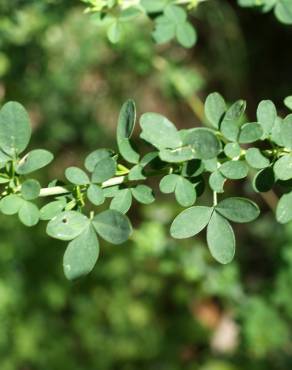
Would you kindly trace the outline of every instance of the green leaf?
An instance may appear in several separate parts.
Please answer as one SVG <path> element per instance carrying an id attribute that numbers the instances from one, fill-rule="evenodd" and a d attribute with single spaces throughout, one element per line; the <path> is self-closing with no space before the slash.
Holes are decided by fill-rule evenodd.
<path id="1" fill-rule="evenodd" d="M 284 144 L 282 138 L 282 132 L 283 120 L 279 117 L 277 117 L 273 126 L 271 134 L 271 140 L 276 144 L 279 146 L 284 146 Z"/>
<path id="2" fill-rule="evenodd" d="M 284 224 L 290 222 L 292 219 L 292 192 L 283 195 L 279 201 L 277 206 L 276 213 L 276 217 L 278 222 Z"/>
<path id="3" fill-rule="evenodd" d="M 24 181 L 22 185 L 21 186 L 21 193 L 24 199 L 27 200 L 32 200 L 38 198 L 38 197 L 40 193 L 41 187 L 40 183 L 36 180 L 32 179 L 27 179 L 29 180 Z"/>
<path id="4" fill-rule="evenodd" d="M 273 102 L 269 100 L 264 100 L 259 103 L 257 110 L 257 120 L 258 122 L 262 127 L 264 133 L 262 138 L 266 138 L 270 135 L 277 116 L 277 113 L 276 108 Z"/>
<path id="5" fill-rule="evenodd" d="M 93 172 L 97 163 L 103 159 L 106 158 L 111 157 L 113 154 L 112 150 L 108 149 L 97 149 L 88 155 L 85 160 L 85 167 L 89 172 Z"/>
<path id="6" fill-rule="evenodd" d="M 253 187 L 256 192 L 266 192 L 272 189 L 275 183 L 275 177 L 274 172 L 272 167 L 267 167 L 258 172 L 255 176 L 253 180 Z"/>
<path id="7" fill-rule="evenodd" d="M 11 161 L 11 157 L 10 157 L 4 153 L 0 150 L 0 168 L 6 167 L 4 166 L 8 163 L 7 162 Z"/>
<path id="8" fill-rule="evenodd" d="M 219 170 L 217 170 L 211 174 L 209 178 L 209 184 L 212 190 L 218 193 L 223 193 L 224 191 L 224 189 L 223 188 L 226 181 L 226 178 L 221 174 Z"/>
<path id="9" fill-rule="evenodd" d="M 170 20 L 165 16 L 160 16 L 155 19 L 155 29 L 152 33 L 152 35 L 154 39 L 157 44 L 162 44 L 170 41 L 171 40 L 175 37 L 176 28 L 174 23 L 168 21 Z"/>
<path id="10" fill-rule="evenodd" d="M 245 223 L 250 222 L 256 219 L 260 215 L 260 211 L 256 203 L 253 202 L 248 199 L 244 198 L 235 197 L 231 197 L 223 200 L 219 202 L 215 209 L 223 216 L 231 221 L 239 223 Z"/>
<path id="11" fill-rule="evenodd" d="M 207 228 L 207 243 L 211 254 L 215 260 L 222 264 L 226 264 L 232 261 L 234 257 L 235 251 L 235 238 L 233 230 L 231 226 L 227 220 L 215 211 L 214 213 L 213 213 Z"/>
<path id="12" fill-rule="evenodd" d="M 289 96 L 285 98 L 284 101 L 285 106 L 289 109 L 292 110 L 292 96 Z"/>
<path id="13" fill-rule="evenodd" d="M 135 126 L 136 116 L 136 111 L 135 104 L 133 100 L 129 100 L 123 104 L 119 116 L 117 130 L 117 140 L 119 151 L 123 158 L 127 161 L 134 164 L 138 163 L 139 159 L 139 154 L 133 149 L 129 140 L 133 132 Z"/>
<path id="14" fill-rule="evenodd" d="M 220 129 L 222 133 L 225 137 L 226 138 L 231 141 L 237 141 L 238 136 L 242 118 L 246 108 L 246 102 L 242 100 L 239 100 L 233 104 L 227 111 L 221 123 L 220 128 Z"/>
<path id="15" fill-rule="evenodd" d="M 48 235 L 54 238 L 62 240 L 71 240 L 75 238 L 80 235 L 83 231 L 89 224 L 88 218 L 84 215 L 76 211 L 65 211 L 55 217 L 48 223 L 46 231 Z"/>
<path id="16" fill-rule="evenodd" d="M 263 130 L 260 124 L 256 123 L 246 123 L 240 128 L 239 139 L 239 143 L 252 143 L 256 141 L 260 140 L 263 135 Z"/>
<path id="17" fill-rule="evenodd" d="M 161 180 L 159 186 L 161 192 L 167 194 L 172 193 L 175 191 L 176 185 L 180 176 L 175 174 L 171 174 L 164 176 Z"/>
<path id="18" fill-rule="evenodd" d="M 178 163 L 188 161 L 194 158 L 194 154 L 191 148 L 187 147 L 180 147 L 182 148 L 172 149 L 162 149 L 159 153 L 160 160 L 170 163 Z"/>
<path id="19" fill-rule="evenodd" d="M 126 214 L 130 208 L 132 203 L 132 193 L 130 189 L 121 189 L 123 190 L 119 190 L 112 200 L 110 206 L 110 208 L 118 211 L 124 214 Z"/>
<path id="20" fill-rule="evenodd" d="M 241 149 L 238 143 L 227 143 L 224 148 L 224 152 L 226 155 L 228 157 L 232 159 L 234 158 L 238 158 L 239 157 L 241 153 Z"/>
<path id="21" fill-rule="evenodd" d="M 52 161 L 54 157 L 53 154 L 46 150 L 42 149 L 35 149 L 26 154 L 19 162 L 16 168 L 16 172 L 23 175 L 31 173 L 37 170 L 46 166 Z"/>
<path id="22" fill-rule="evenodd" d="M 121 244 L 125 242 L 129 237 L 132 231 L 131 225 L 127 217 L 120 212 L 113 210 L 107 210 L 102 212 L 95 216 L 92 222 L 94 227 L 99 235 L 104 239 L 109 242 L 113 244 Z"/>
<path id="23" fill-rule="evenodd" d="M 1 199 L 0 204 L 0 209 L 3 214 L 8 215 L 12 215 L 17 214 L 23 202 L 23 200 L 20 196 L 13 194 L 11 194 Z"/>
<path id="24" fill-rule="evenodd" d="M 177 239 L 182 239 L 191 237 L 197 234 L 205 228 L 209 222 L 214 208 L 208 207 L 199 206 L 195 206 L 187 209 L 181 212 L 174 220 L 171 226 L 170 230 L 171 236 Z"/>
<path id="25" fill-rule="evenodd" d="M 287 180 L 292 179 L 292 155 L 285 155 L 278 159 L 274 165 L 274 172 L 277 179 L 282 180 Z"/>
<path id="26" fill-rule="evenodd" d="M 186 48 L 190 48 L 195 45 L 195 44 L 197 40 L 197 34 L 194 28 L 191 23 L 187 22 L 185 22 L 177 25 L 176 30 L 176 37 L 178 41 L 182 46 Z"/>
<path id="27" fill-rule="evenodd" d="M 40 209 L 40 219 L 43 220 L 50 220 L 62 212 L 66 205 L 66 201 L 63 197 L 63 199 L 57 200 L 49 203 L 44 206 Z"/>
<path id="28" fill-rule="evenodd" d="M 139 202 L 143 204 L 150 204 L 154 202 L 155 200 L 152 189 L 148 186 L 144 185 L 137 185 L 131 189 L 133 197 Z"/>
<path id="29" fill-rule="evenodd" d="M 168 1 L 169 0 L 140 0 L 141 6 L 145 9 L 147 13 L 155 13 L 163 11 Z"/>
<path id="30" fill-rule="evenodd" d="M 278 0 L 278 1 L 275 6 L 275 14 L 279 21 L 280 21 L 285 24 L 291 25 L 292 23 L 292 5 L 291 0 Z"/>
<path id="31" fill-rule="evenodd" d="M 25 150 L 30 140 L 31 134 L 31 127 L 30 120 L 28 114 L 22 105 L 16 102 L 9 102 L 4 105 L 0 111 L 0 146 L 1 150 L 10 155 L 15 156 Z"/>
<path id="32" fill-rule="evenodd" d="M 113 43 L 115 44 L 119 42 L 117 41 L 120 41 L 121 35 L 121 30 L 122 28 L 120 23 L 116 20 L 109 26 L 109 27 L 107 31 L 107 35 L 109 40 Z"/>
<path id="33" fill-rule="evenodd" d="M 105 196 L 103 191 L 101 187 L 95 184 L 90 184 L 90 185 L 87 190 L 87 196 L 90 202 L 95 205 L 98 206 L 104 203 L 105 199 Z"/>
<path id="34" fill-rule="evenodd" d="M 92 182 L 95 183 L 101 183 L 109 179 L 115 175 L 116 171 L 116 164 L 115 160 L 111 157 L 107 157 L 107 158 L 102 159 L 98 162 L 97 163 L 92 174 Z"/>
<path id="35" fill-rule="evenodd" d="M 95 265 L 99 255 L 99 243 L 96 234 L 92 225 L 88 225 L 78 237 L 71 241 L 66 249 L 63 260 L 63 265 L 65 276 L 70 280 L 78 278 L 91 272 Z"/>
<path id="36" fill-rule="evenodd" d="M 192 183 L 183 177 L 179 177 L 176 184 L 175 192 L 175 196 L 177 201 L 180 205 L 184 207 L 188 207 L 194 204 L 196 200 L 196 192 L 194 187 Z"/>
<path id="37" fill-rule="evenodd" d="M 215 128 L 219 128 L 222 118 L 226 111 L 226 104 L 224 98 L 218 93 L 216 92 L 209 94 L 205 102 L 205 115 L 208 120 Z"/>
<path id="38" fill-rule="evenodd" d="M 215 134 L 213 130 L 205 128 L 195 128 L 188 131 L 184 138 L 184 145 L 190 145 L 195 151 L 196 156 L 200 159 L 211 159 L 216 157 L 220 153 L 221 149 L 220 143 Z"/>
<path id="39" fill-rule="evenodd" d="M 164 10 L 164 13 L 168 20 L 178 25 L 185 22 L 187 18 L 187 14 L 185 10 L 183 8 L 176 5 L 171 4 L 167 6 L 166 6 Z"/>
<path id="40" fill-rule="evenodd" d="M 18 215 L 19 218 L 21 222 L 25 225 L 29 227 L 35 226 L 38 222 L 40 217 L 40 213 L 38 207 L 34 204 L 28 201 L 23 201 L 19 210 Z"/>
<path id="41" fill-rule="evenodd" d="M 258 148 L 249 148 L 246 152 L 245 158 L 249 166 L 256 169 L 262 169 L 268 167 L 270 164 L 270 162 L 268 158 L 266 158 Z"/>
<path id="42" fill-rule="evenodd" d="M 159 149 L 164 149 L 168 148 L 171 149 L 175 149 L 181 146 L 182 142 L 179 134 L 175 126 L 166 118 L 159 114 L 155 113 L 146 113 L 141 116 L 140 121 L 140 125 L 142 129 L 141 138 L 145 140 L 153 145 Z"/>
<path id="43" fill-rule="evenodd" d="M 285 147 L 286 148 L 291 150 L 292 148 L 292 114 L 289 114 L 283 121 L 282 127 L 281 129 L 281 133 L 282 141 Z"/>
<path id="44" fill-rule="evenodd" d="M 222 164 L 219 170 L 226 178 L 235 180 L 237 179 L 241 179 L 246 177 L 248 173 L 248 167 L 244 161 L 240 160 L 236 161 L 228 161 Z"/>
<path id="45" fill-rule="evenodd" d="M 77 185 L 85 185 L 89 183 L 90 181 L 88 176 L 82 169 L 72 166 L 74 167 L 68 167 L 65 171 L 65 176 L 70 183 Z"/>

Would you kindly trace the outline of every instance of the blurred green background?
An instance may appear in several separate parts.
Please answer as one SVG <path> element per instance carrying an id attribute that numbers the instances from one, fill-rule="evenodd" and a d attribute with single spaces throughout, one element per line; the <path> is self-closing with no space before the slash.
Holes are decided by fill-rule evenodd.
<path id="1" fill-rule="evenodd" d="M 292 225 L 282 226 L 275 222 L 272 209 L 275 205 L 275 196 L 267 192 L 263 198 L 252 193 L 249 183 L 237 182 L 226 187 L 229 194 L 241 193 L 260 203 L 262 215 L 256 223 L 237 227 L 237 254 L 234 262 L 226 266 L 219 265 L 210 258 L 203 237 L 180 242 L 170 239 L 167 227 L 180 208 L 170 198 L 157 194 L 158 201 L 152 206 L 138 206 L 129 214 L 136 229 L 130 242 L 118 247 L 103 244 L 101 256 L 94 270 L 89 276 L 73 283 L 65 280 L 62 269 L 62 257 L 65 245 L 46 236 L 43 224 L 28 230 L 14 218 L 1 216 L 0 267 L 0 370 L 226 370 L 289 370 L 292 365 Z M 87 15 L 78 0 L 0 0 L 0 103 L 13 99 L 21 102 L 29 110 L 33 123 L 34 133 L 32 147 L 46 148 L 55 152 L 56 160 L 41 176 L 43 183 L 55 177 L 63 178 L 64 167 L 81 164 L 88 152 L 99 147 L 114 146 L 115 126 L 121 104 L 130 97 L 136 100 L 139 112 L 156 111 L 166 115 L 181 128 L 199 125 L 203 119 L 202 102 L 210 91 L 219 90 L 229 101 L 246 97 L 251 120 L 260 99 L 271 98 L 284 113 L 283 98 L 292 93 L 291 50 L 292 29 L 279 24 L 272 15 L 264 15 L 237 7 L 234 1 L 215 0 L 201 7 L 191 18 L 199 31 L 199 42 L 195 48 L 186 50 L 174 44 L 157 47 L 152 43 L 149 23 L 131 24 L 122 42 L 114 46 L 107 41 L 104 31 Z M 150 184 L 157 189 L 156 181 Z"/>

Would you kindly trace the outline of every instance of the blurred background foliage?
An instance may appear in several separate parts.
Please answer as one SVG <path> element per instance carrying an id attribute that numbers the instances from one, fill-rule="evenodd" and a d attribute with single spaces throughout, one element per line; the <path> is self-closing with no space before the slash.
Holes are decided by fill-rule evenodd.
<path id="1" fill-rule="evenodd" d="M 247 183 L 229 184 L 228 192 L 233 195 L 240 188 L 243 194 L 254 198 L 261 206 L 262 216 L 256 223 L 237 227 L 238 243 L 236 261 L 223 267 L 212 260 L 203 241 L 198 238 L 180 242 L 168 237 L 168 225 L 179 209 L 169 198 L 159 195 L 155 205 L 135 208 L 130 216 L 136 229 L 129 244 L 117 247 L 103 245 L 101 258 L 92 274 L 74 283 L 66 281 L 63 275 L 61 262 L 64 245 L 45 236 L 43 224 L 31 230 L 20 225 L 16 219 L 1 216 L 0 267 L 0 370 L 116 370 L 247 370 L 288 370 L 292 364 L 292 225 L 282 226 L 275 223 L 272 209 L 275 204 L 275 194 L 265 193 L 264 199 L 253 195 Z M 55 177 L 63 178 L 63 169 L 69 165 L 79 165 L 89 151 L 99 147 L 114 146 L 115 125 L 121 104 L 129 97 L 135 98 L 140 112 L 156 111 L 166 115 L 181 128 L 200 125 L 204 120 L 201 102 L 210 91 L 219 90 L 230 101 L 242 97 L 247 99 L 251 118 L 260 99 L 271 98 L 283 110 L 282 98 L 291 94 L 292 83 L 290 46 L 292 29 L 279 24 L 272 15 L 238 8 L 234 1 L 215 0 L 201 6 L 192 19 L 200 35 L 196 48 L 186 50 L 174 44 L 155 47 L 147 24 L 131 24 L 122 41 L 114 46 L 109 43 L 102 29 L 98 28 L 79 2 L 66 0 L 1 0 L 0 5 L 0 102 L 17 99 L 28 108 L 34 125 L 33 147 L 44 147 L 56 153 L 56 161 L 42 177 L 43 183 Z"/>

